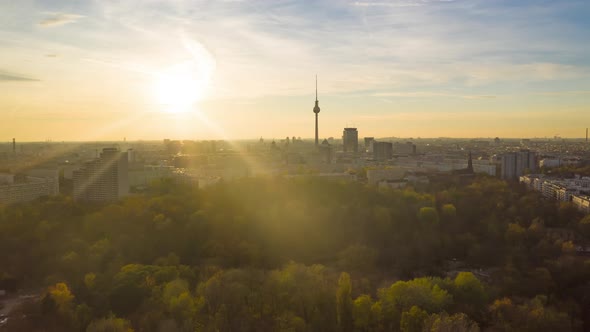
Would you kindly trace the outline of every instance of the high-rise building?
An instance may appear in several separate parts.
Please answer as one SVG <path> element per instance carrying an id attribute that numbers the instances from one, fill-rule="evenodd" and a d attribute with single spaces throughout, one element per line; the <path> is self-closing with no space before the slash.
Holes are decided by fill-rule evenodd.
<path id="1" fill-rule="evenodd" d="M 358 133 L 357 128 L 344 128 L 342 140 L 343 140 L 343 151 L 346 152 L 352 152 L 357 153 L 358 151 Z"/>
<path id="2" fill-rule="evenodd" d="M 364 144 L 365 152 L 373 153 L 373 144 L 375 141 L 374 137 L 365 137 L 364 140 Z"/>
<path id="3" fill-rule="evenodd" d="M 86 163 L 81 169 L 74 171 L 73 178 L 73 187 L 74 199 L 78 200 L 99 202 L 104 201 L 114 201 L 128 194 L 129 190 L 128 169 L 128 153 L 123 153 L 114 148 L 104 148 L 99 158 Z"/>
<path id="4" fill-rule="evenodd" d="M 501 173 L 502 179 L 509 180 L 515 180 L 524 175 L 526 171 L 533 173 L 537 171 L 537 158 L 535 153 L 528 150 L 520 150 L 522 151 L 506 153 L 501 155 Z"/>
<path id="5" fill-rule="evenodd" d="M 501 155 L 501 175 L 502 179 L 508 180 L 512 180 L 517 178 L 516 165 L 516 153 L 506 153 Z"/>
<path id="6" fill-rule="evenodd" d="M 393 144 L 389 142 L 374 142 L 372 143 L 373 149 L 373 156 L 375 160 L 382 161 L 391 159 L 393 156 Z"/>
<path id="7" fill-rule="evenodd" d="M 316 96 L 315 105 L 313 109 L 313 111 L 315 114 L 315 145 L 316 147 L 319 146 L 319 142 L 318 121 L 318 115 L 320 111 L 319 103 L 317 93 L 317 74 L 316 76 Z"/>

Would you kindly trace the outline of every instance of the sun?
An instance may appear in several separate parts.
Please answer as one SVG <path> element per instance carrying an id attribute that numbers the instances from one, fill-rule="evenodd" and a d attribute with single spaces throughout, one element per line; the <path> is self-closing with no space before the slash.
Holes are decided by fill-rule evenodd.
<path id="1" fill-rule="evenodd" d="M 190 60 L 176 64 L 159 72 L 155 75 L 154 84 L 154 92 L 157 102 L 165 107 L 165 111 L 175 113 L 180 113 L 194 110 L 194 105 L 204 98 L 208 91 L 209 85 L 216 68 L 216 61 L 212 54 L 201 44 L 184 36 L 182 38 L 184 48 L 190 57 Z"/>
<path id="2" fill-rule="evenodd" d="M 185 63 L 176 65 L 157 76 L 155 83 L 155 92 L 158 103 L 165 106 L 167 111 L 172 112 L 187 112 L 197 102 L 202 99 L 208 84 L 208 79 L 199 76 L 190 63 Z"/>

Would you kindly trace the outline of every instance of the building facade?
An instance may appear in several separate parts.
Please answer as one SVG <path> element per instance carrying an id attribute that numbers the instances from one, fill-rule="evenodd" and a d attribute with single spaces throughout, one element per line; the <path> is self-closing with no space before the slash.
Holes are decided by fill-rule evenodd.
<path id="1" fill-rule="evenodd" d="M 373 145 L 375 141 L 374 137 L 365 137 L 364 140 L 364 144 L 365 152 L 372 153 L 373 153 Z"/>
<path id="2" fill-rule="evenodd" d="M 518 152 L 514 152 L 506 153 L 501 155 L 501 175 L 502 179 L 507 180 L 517 180 L 527 172 L 533 173 L 537 171 L 537 160 L 536 153 L 532 152 L 528 150 L 522 150 Z"/>
<path id="3" fill-rule="evenodd" d="M 10 204 L 31 201 L 41 197 L 59 195 L 59 182 L 57 176 L 51 177 L 37 177 L 22 175 L 23 176 L 18 176 L 11 174 L 0 174 L 0 204 Z"/>
<path id="4" fill-rule="evenodd" d="M 74 172 L 73 177 L 73 194 L 75 200 L 98 202 L 115 201 L 128 194 L 129 190 L 128 167 L 128 156 L 126 152 L 123 153 L 114 148 L 104 148 L 99 158 L 86 163 L 82 168 Z"/>
<path id="5" fill-rule="evenodd" d="M 393 146 L 393 151 L 397 154 L 403 154 L 412 155 L 416 154 L 416 145 L 411 142 L 402 143 L 398 142 L 396 142 Z"/>
<path id="6" fill-rule="evenodd" d="M 383 161 L 391 159 L 393 156 L 393 144 L 389 142 L 373 142 L 373 158 L 378 161 Z"/>
<path id="7" fill-rule="evenodd" d="M 346 152 L 350 152 L 357 153 L 358 151 L 358 133 L 357 128 L 344 128 L 342 140 L 343 140 L 343 151 Z"/>

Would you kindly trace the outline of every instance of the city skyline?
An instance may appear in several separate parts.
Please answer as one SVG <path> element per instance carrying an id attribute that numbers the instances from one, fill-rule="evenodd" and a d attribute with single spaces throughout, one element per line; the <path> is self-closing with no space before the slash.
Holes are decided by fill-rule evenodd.
<path id="1" fill-rule="evenodd" d="M 23 1 L 6 5 L 0 16 L 0 42 L 4 44 L 0 60 L 0 105 L 4 119 L 0 125 L 6 141 L 16 136 L 18 141 L 70 141 L 162 139 L 237 139 L 294 136 L 313 138 L 313 117 L 309 111 L 314 93 L 314 74 L 320 76 L 319 92 L 322 96 L 322 115 L 319 138 L 339 137 L 343 127 L 359 127 L 359 137 L 546 137 L 583 138 L 590 121 L 587 99 L 590 94 L 590 51 L 584 44 L 588 38 L 590 5 L 582 1 L 522 1 L 517 4 L 507 1 L 345 1 L 252 3 L 243 1 L 203 2 L 153 0 L 140 6 L 129 1 L 49 2 Z"/>

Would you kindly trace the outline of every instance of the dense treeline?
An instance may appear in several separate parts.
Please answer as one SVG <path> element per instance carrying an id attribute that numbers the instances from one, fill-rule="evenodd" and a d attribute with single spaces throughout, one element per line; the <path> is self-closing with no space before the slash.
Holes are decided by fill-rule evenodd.
<path id="1" fill-rule="evenodd" d="M 539 195 L 485 176 L 467 186 L 420 192 L 412 190 L 380 190 L 356 183 L 326 182 L 311 178 L 289 179 L 247 179 L 224 183 L 201 190 L 165 182 L 155 183 L 149 193 L 104 206 L 84 205 L 64 197 L 0 208 L 0 288 L 39 290 L 40 297 L 13 312 L 6 327 L 11 331 L 318 331 L 590 331 L 590 261 L 577 254 L 572 240 L 560 234 L 574 231 L 580 242 L 590 235 L 590 218 L 582 218 L 572 205 L 543 200 Z"/>

